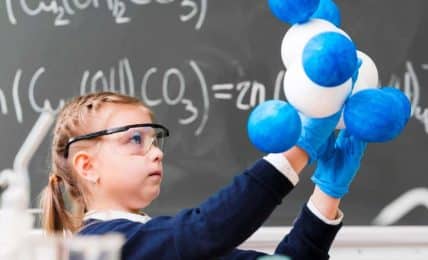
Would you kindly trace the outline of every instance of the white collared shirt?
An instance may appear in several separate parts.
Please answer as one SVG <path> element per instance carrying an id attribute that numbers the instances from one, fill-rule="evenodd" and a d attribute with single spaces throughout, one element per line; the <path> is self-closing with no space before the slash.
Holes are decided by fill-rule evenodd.
<path id="1" fill-rule="evenodd" d="M 124 211 L 114 210 L 93 210 L 95 211 L 90 211 L 86 213 L 83 219 L 85 221 L 92 219 L 104 221 L 107 221 L 117 219 L 126 219 L 135 222 L 143 223 L 144 224 L 151 220 L 151 217 L 145 214 L 144 215 L 132 213 Z"/>

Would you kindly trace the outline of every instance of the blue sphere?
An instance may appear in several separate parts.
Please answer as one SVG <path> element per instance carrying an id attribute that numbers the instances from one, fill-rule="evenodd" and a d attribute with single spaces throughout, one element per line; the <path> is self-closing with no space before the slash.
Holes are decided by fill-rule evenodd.
<path id="1" fill-rule="evenodd" d="M 381 89 L 381 90 L 393 96 L 396 100 L 397 104 L 397 108 L 402 114 L 402 120 L 403 127 L 406 125 L 411 115 L 411 105 L 409 100 L 405 94 L 401 91 L 398 89 L 391 87 L 385 87 Z"/>
<path id="2" fill-rule="evenodd" d="M 286 151 L 296 143 L 301 131 L 301 123 L 300 118 L 296 110 L 291 105 L 284 101 L 278 100 L 271 100 L 260 104 L 250 114 L 247 126 L 248 135 L 251 143 L 261 151 L 267 153 L 277 153 Z"/>
<path id="3" fill-rule="evenodd" d="M 402 102 L 397 99 L 394 95 L 380 89 L 367 89 L 356 93 L 350 97 L 345 105 L 344 112 L 344 119 L 347 130 L 353 135 L 362 140 L 368 142 L 386 142 L 391 140 L 398 136 L 402 131 L 404 129 L 405 113 L 403 113 L 403 107 Z"/>
<path id="4" fill-rule="evenodd" d="M 317 84 L 327 87 L 333 87 L 343 83 L 352 77 L 357 67 L 357 55 L 355 46 L 353 42 L 345 36 L 339 33 L 333 32 L 325 32 L 312 37 L 305 46 L 303 52 L 302 59 L 304 70 L 308 77 Z"/>
<path id="5" fill-rule="evenodd" d="M 309 19 L 314 13 L 318 7 L 320 0 L 269 0 L 268 3 L 271 10 L 276 17 L 282 21 L 290 24 L 301 23 L 308 21 Z"/>
<path id="6" fill-rule="evenodd" d="M 333 0 L 320 0 L 319 6 L 311 18 L 316 18 L 326 20 L 332 23 L 338 27 L 340 27 L 341 22 L 341 18 L 339 9 Z"/>

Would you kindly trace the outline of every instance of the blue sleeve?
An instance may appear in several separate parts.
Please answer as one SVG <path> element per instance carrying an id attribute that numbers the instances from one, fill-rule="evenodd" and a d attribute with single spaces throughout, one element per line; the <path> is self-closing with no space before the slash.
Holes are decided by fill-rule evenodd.
<path id="1" fill-rule="evenodd" d="M 234 178 L 233 182 L 216 193 L 196 208 L 183 210 L 174 217 L 157 217 L 144 224 L 121 219 L 96 223 L 85 228 L 79 233 L 84 234 L 104 234 L 108 232 L 118 232 L 125 235 L 126 241 L 122 249 L 122 259 L 211 259 L 226 255 L 250 236 L 254 231 L 258 229 L 269 216 L 277 205 L 281 203 L 283 197 L 292 190 L 293 186 L 287 179 L 270 164 L 263 160 L 259 160 L 242 174 Z"/>
<path id="2" fill-rule="evenodd" d="M 275 254 L 287 256 L 294 260 L 311 259 L 323 260 L 330 258 L 328 253 L 335 237 L 342 225 L 330 225 L 323 222 L 319 219 L 305 206 L 304 206 L 292 229 L 279 244 L 275 250 Z M 219 259 L 224 260 L 256 259 L 267 254 L 266 253 L 250 250 L 242 250 L 236 249 Z"/>
<path id="3" fill-rule="evenodd" d="M 328 253 L 336 235 L 342 225 L 342 223 L 338 225 L 328 225 L 313 214 L 305 204 L 299 216 L 296 220 L 290 233 L 280 242 L 275 251 L 275 254 L 287 255 L 293 259 L 315 259 L 320 260 L 329 259 L 329 255 Z"/>
<path id="4" fill-rule="evenodd" d="M 259 258 L 260 257 L 268 255 L 265 253 L 252 250 L 246 250 L 234 249 L 226 255 L 223 255 L 225 256 L 219 258 L 219 260 L 255 260 Z"/>
<path id="5" fill-rule="evenodd" d="M 264 160 L 259 160 L 249 169 L 242 174 L 236 177 L 233 182 L 212 196 L 197 208 L 185 210 L 179 213 L 175 218 L 174 233 L 178 251 L 183 259 L 204 259 L 215 256 L 221 256 L 235 248 L 249 237 L 252 233 L 258 229 L 271 214 L 275 207 L 280 204 L 284 196 L 292 190 L 293 186 L 287 178 L 286 178 L 270 164 Z"/>

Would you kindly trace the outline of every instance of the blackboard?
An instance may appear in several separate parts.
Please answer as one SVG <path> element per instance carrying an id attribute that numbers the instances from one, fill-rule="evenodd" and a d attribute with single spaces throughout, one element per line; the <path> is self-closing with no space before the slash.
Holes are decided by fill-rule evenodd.
<path id="1" fill-rule="evenodd" d="M 164 162 L 165 174 L 161 195 L 147 210 L 150 215 L 174 214 L 182 208 L 195 206 L 219 188 L 231 181 L 233 177 L 262 155 L 249 143 L 246 133 L 246 122 L 251 109 L 265 99 L 284 98 L 280 83 L 284 72 L 280 56 L 281 39 L 289 26 L 275 19 L 267 7 L 267 1 L 251 0 L 64 0 L 24 1 L 4 0 L 0 5 L 0 169 L 11 168 L 15 155 L 40 113 L 42 105 L 47 99 L 55 110 L 63 100 L 79 94 L 106 89 L 118 91 L 137 96 L 151 106 L 160 122 L 168 126 L 172 134 L 167 144 Z M 358 48 L 373 58 L 379 68 L 382 85 L 393 84 L 406 92 L 412 102 L 413 114 L 403 134 L 394 141 L 384 144 L 370 144 L 358 175 L 342 205 L 347 225 L 370 225 L 383 208 L 407 192 L 414 191 L 399 208 L 409 208 L 393 223 L 415 225 L 428 224 L 428 176 L 425 162 L 428 157 L 428 104 L 426 86 L 428 82 L 428 33 L 426 35 L 428 2 L 424 0 L 337 0 L 342 16 L 342 28 L 352 37 Z M 305 170 L 298 185 L 266 223 L 266 225 L 290 225 L 301 206 L 308 199 L 313 187 L 309 179 L 313 166 Z M 33 208 L 37 206 L 37 196 L 47 181 L 49 137 L 44 140 L 31 162 L 30 175 Z M 395 210 L 392 214 L 401 214 Z"/>

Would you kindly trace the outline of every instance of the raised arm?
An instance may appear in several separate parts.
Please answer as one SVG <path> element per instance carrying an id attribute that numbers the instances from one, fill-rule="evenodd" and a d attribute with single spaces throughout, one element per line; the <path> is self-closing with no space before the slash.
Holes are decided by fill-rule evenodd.
<path id="1" fill-rule="evenodd" d="M 290 162 L 284 157 L 280 158 L 279 155 L 269 155 L 258 161 L 250 168 L 246 170 L 240 175 L 234 178 L 233 182 L 216 193 L 196 208 L 184 210 L 175 217 L 174 232 L 178 250 L 183 259 L 205 259 L 226 254 L 247 239 L 253 232 L 259 228 L 270 215 L 275 208 L 294 187 L 293 182 L 298 180 L 297 173 L 291 165 L 300 165 L 301 157 L 300 148 L 292 148 L 288 153 Z"/>
<path id="2" fill-rule="evenodd" d="M 203 258 L 223 255 L 245 241 L 254 231 L 258 229 L 271 214 L 275 207 L 280 204 L 283 197 L 290 192 L 299 179 L 298 175 L 309 161 L 313 161 L 317 159 L 320 149 L 334 130 L 339 118 L 339 113 L 329 118 L 304 120 L 302 126 L 302 133 L 296 146 L 281 154 L 269 154 L 259 161 L 252 167 L 234 179 L 233 183 L 223 189 L 196 208 L 183 211 L 177 216 L 176 235 L 177 246 L 182 253 L 183 258 Z"/>
<path id="3" fill-rule="evenodd" d="M 311 179 L 316 185 L 313 193 L 309 201 L 304 207 L 292 230 L 277 247 L 276 253 L 289 255 L 294 259 L 329 259 L 328 252 L 335 237 L 342 224 L 343 214 L 339 209 L 340 201 L 343 196 L 349 191 L 349 187 L 358 171 L 367 143 L 347 134 L 343 129 L 336 140 L 333 134 L 328 141 L 325 148 L 319 158 L 317 167 Z"/>

